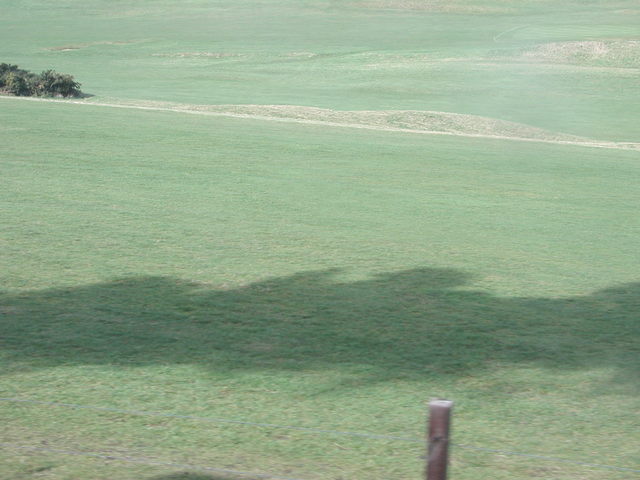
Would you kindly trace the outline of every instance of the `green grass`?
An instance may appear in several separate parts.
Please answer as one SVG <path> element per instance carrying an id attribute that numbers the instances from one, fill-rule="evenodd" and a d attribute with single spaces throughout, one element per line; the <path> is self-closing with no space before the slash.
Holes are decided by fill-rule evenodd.
<path id="1" fill-rule="evenodd" d="M 456 401 L 453 442 L 639 469 L 637 421 L 640 367 L 638 341 L 640 227 L 637 152 L 496 140 L 421 135 L 0 98 L 0 366 L 0 396 L 335 430 L 422 437 L 428 398 L 443 397 Z M 83 2 L 4 1 L 0 22 L 0 59 L 36 71 L 47 68 L 74 73 L 96 102 L 153 100 L 206 104 L 286 103 L 337 109 L 421 109 L 485 115 L 604 140 L 637 141 L 637 66 L 524 62 L 508 56 L 537 44 L 562 41 L 634 38 L 633 2 L 568 2 L 557 8 L 548 2 L 473 2 L 473 7 L 512 8 L 505 13 L 477 14 L 366 8 L 334 2 L 120 2 L 93 1 Z M 422 478 L 422 444 L 1 401 L 2 443 L 112 455 L 115 460 L 1 448 L 0 477 L 11 479 L 79 479 L 228 480 L 234 475 L 124 462 L 116 458 L 133 457 L 307 479 Z M 630 479 L 638 474 L 455 448 L 451 479 Z M 229 52 L 239 56 L 222 58 L 159 56 L 179 52 Z M 287 52 L 319 53 L 316 57 L 286 57 Z M 67 51 L 45 49 L 74 44 L 83 47 Z"/>
<path id="2" fill-rule="evenodd" d="M 50 68 L 75 74 L 88 93 L 136 100 L 145 99 L 191 103 L 272 104 L 308 105 L 338 109 L 400 109 L 433 110 L 482 115 L 520 122 L 557 131 L 607 140 L 637 141 L 636 120 L 640 114 L 638 73 L 640 59 L 630 63 L 625 59 L 613 61 L 612 66 L 629 68 L 615 71 L 495 61 L 495 52 L 507 54 L 547 42 L 638 39 L 637 1 L 561 2 L 478 2 L 474 4 L 513 9 L 506 13 L 489 15 L 445 13 L 426 11 L 357 8 L 349 1 L 252 0 L 207 2 L 202 0 L 115 2 L 95 0 L 51 2 L 4 0 L 0 28 L 3 33 L 0 58 L 33 71 Z M 180 53 L 217 53 L 239 55 L 228 57 L 175 57 Z M 290 56 L 302 52 L 313 53 L 316 57 Z M 67 46 L 76 50 L 49 50 Z"/>

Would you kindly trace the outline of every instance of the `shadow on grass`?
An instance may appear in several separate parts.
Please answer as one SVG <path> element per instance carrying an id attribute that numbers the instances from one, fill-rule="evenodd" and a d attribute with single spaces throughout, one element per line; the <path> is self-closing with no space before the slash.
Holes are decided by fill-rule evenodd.
<path id="1" fill-rule="evenodd" d="M 215 476 L 200 474 L 185 472 L 177 473 L 155 477 L 154 477 L 149 480 L 239 480 L 240 477 L 231 477 L 215 475 Z M 250 480 L 250 477 L 242 477 L 246 480 Z"/>
<path id="2" fill-rule="evenodd" d="M 377 381 L 392 378 L 418 379 L 433 375 L 459 375 L 498 364 L 525 364 L 560 370 L 569 369 L 612 368 L 617 384 L 638 385 L 640 288 L 639 282 L 599 291 L 590 295 L 560 299 L 544 298 L 501 298 L 463 288 L 471 279 L 462 271 L 426 268 L 381 275 L 365 281 L 342 283 L 335 280 L 335 271 L 310 272 L 259 282 L 238 289 L 214 290 L 204 285 L 162 277 L 134 278 L 74 288 L 0 296 L 2 358 L 6 371 L 64 365 L 94 364 L 135 365 L 164 364 L 195 364 L 218 371 L 245 369 L 281 369 L 298 370 L 342 366 L 363 372 L 363 380 Z"/>

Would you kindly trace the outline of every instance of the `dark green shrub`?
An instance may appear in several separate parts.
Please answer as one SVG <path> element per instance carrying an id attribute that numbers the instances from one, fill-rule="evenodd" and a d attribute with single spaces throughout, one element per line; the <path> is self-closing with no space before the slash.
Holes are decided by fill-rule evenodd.
<path id="1" fill-rule="evenodd" d="M 9 93 L 18 96 L 25 96 L 32 95 L 32 90 L 25 76 L 19 74 L 15 72 L 9 72 L 5 77 L 5 85 L 4 87 L 8 94 Z"/>
<path id="2" fill-rule="evenodd" d="M 31 95 L 40 96 L 77 97 L 82 95 L 80 88 L 80 83 L 76 81 L 72 75 L 59 73 L 53 70 L 47 70 L 38 75 L 32 73 L 22 69 L 15 65 L 0 63 L 0 92 L 6 93 L 19 96 L 27 96 Z"/>
<path id="3" fill-rule="evenodd" d="M 23 73 L 27 73 L 24 71 L 19 69 L 17 65 L 13 65 L 4 63 L 0 63 L 0 89 L 5 88 L 6 86 L 8 77 L 10 73 L 17 73 L 19 74 Z"/>
<path id="4" fill-rule="evenodd" d="M 56 72 L 52 70 L 42 71 L 37 82 L 37 90 L 39 94 L 55 96 L 72 97 L 78 97 L 81 93 L 79 89 L 81 85 L 75 81 L 73 76 Z"/>

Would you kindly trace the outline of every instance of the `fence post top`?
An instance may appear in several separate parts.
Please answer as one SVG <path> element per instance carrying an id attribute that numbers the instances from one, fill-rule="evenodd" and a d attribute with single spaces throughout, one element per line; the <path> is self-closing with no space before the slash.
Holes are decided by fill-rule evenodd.
<path id="1" fill-rule="evenodd" d="M 432 400 L 428 403 L 430 407 L 437 407 L 450 408 L 453 406 L 453 402 L 448 400 Z"/>

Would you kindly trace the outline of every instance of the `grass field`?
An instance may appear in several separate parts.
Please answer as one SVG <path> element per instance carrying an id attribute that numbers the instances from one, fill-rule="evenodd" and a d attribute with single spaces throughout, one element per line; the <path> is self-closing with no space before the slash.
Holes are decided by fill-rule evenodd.
<path id="1" fill-rule="evenodd" d="M 0 479 L 66 479 L 231 480 L 233 470 L 308 480 L 422 478 L 424 448 L 420 442 L 340 435 L 327 431 L 361 432 L 419 439 L 424 434 L 427 400 L 441 396 L 456 401 L 453 443 L 628 468 L 619 470 L 454 447 L 451 479 L 627 479 L 639 477 L 640 311 L 640 162 L 638 120 L 640 112 L 640 9 L 635 1 L 402 1 L 203 1 L 4 0 L 0 9 L 0 59 L 35 72 L 50 68 L 74 74 L 90 97 L 79 104 L 0 97 L 0 460 Z M 211 418 L 308 428 L 318 431 L 215 422 Z"/>

